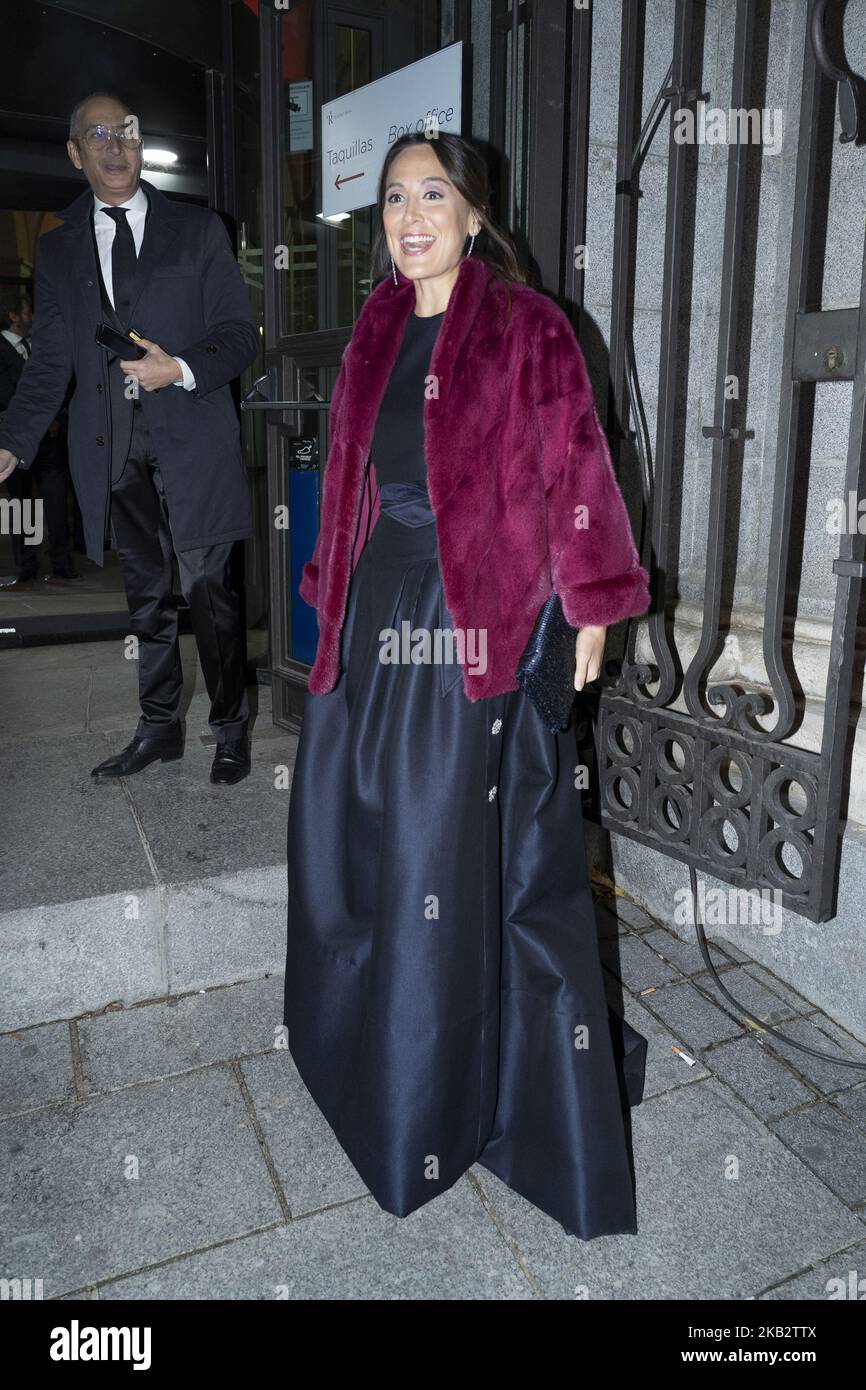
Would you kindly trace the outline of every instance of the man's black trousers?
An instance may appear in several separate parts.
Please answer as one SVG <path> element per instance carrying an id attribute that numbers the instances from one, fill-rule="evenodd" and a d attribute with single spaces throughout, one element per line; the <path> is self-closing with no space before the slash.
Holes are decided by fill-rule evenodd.
<path id="1" fill-rule="evenodd" d="M 138 667 L 141 716 L 138 734 L 167 731 L 179 722 L 183 680 L 179 645 L 177 611 L 172 601 L 173 549 L 169 513 L 158 462 L 142 409 L 134 408 L 130 451 L 120 477 L 112 484 L 110 516 L 112 544 L 120 559 L 133 633 L 138 639 Z M 181 589 L 187 601 L 203 674 L 211 701 L 210 726 L 220 742 L 242 736 L 247 731 L 249 708 L 246 694 L 239 598 L 231 583 L 229 563 L 233 542 L 177 552 Z"/>
<path id="2" fill-rule="evenodd" d="M 23 507 L 31 497 L 34 480 L 41 496 L 51 564 L 54 574 L 66 574 L 72 569 L 70 551 L 67 501 L 68 463 L 64 437 L 59 434 L 45 436 L 30 469 L 15 469 L 5 482 L 10 496 L 20 499 Z M 27 544 L 17 529 L 12 536 L 13 555 L 19 579 L 34 579 L 39 569 L 38 545 Z"/>

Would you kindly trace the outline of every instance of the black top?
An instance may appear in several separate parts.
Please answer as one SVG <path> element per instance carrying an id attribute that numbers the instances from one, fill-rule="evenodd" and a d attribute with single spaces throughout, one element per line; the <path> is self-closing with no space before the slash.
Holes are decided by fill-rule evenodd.
<path id="1" fill-rule="evenodd" d="M 391 482 L 426 481 L 423 415 L 425 382 L 434 345 L 445 311 L 429 317 L 419 317 L 413 310 L 408 316 L 404 336 L 379 411 L 372 441 L 372 458 L 378 485 Z"/>

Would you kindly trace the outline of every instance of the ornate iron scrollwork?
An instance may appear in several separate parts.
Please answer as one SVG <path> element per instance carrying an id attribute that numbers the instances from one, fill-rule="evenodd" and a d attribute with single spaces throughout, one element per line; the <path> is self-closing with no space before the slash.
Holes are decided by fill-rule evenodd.
<path id="1" fill-rule="evenodd" d="M 629 701 L 605 697 L 599 711 L 598 780 L 602 822 L 669 855 L 685 860 L 739 886 L 780 891 L 786 903 L 811 917 L 817 883 L 814 871 L 822 803 L 819 755 L 798 750 L 772 749 L 733 731 L 714 736 L 711 730 L 698 727 L 689 717 L 667 710 L 636 711 Z"/>
<path id="2" fill-rule="evenodd" d="M 788 741 L 801 719 L 788 642 L 791 532 L 796 460 L 801 447 L 800 385 L 840 374 L 855 381 L 845 492 L 866 495 L 866 268 L 857 309 L 815 311 L 810 286 L 819 155 L 816 119 L 823 82 L 837 82 L 844 140 L 866 139 L 866 83 L 831 59 L 824 29 L 826 0 L 811 0 L 804 56 L 771 525 L 773 541 L 768 558 L 763 640 L 767 688 L 745 689 L 729 680 L 711 682 L 710 674 L 723 638 L 722 601 L 731 457 L 751 433 L 725 388 L 731 374 L 740 379 L 738 356 L 748 149 L 737 141 L 729 146 L 714 421 L 702 431 L 713 441 L 707 502 L 707 553 L 701 634 L 685 673 L 673 639 L 671 616 L 679 559 L 671 524 L 678 502 L 674 486 L 676 404 L 682 352 L 683 235 L 688 150 L 675 140 L 671 119 L 655 463 L 651 457 L 632 345 L 639 172 L 665 103 L 687 104 L 701 89 L 695 70 L 702 43 L 693 41 L 694 7 L 686 0 L 676 0 L 673 60 L 638 138 L 643 0 L 624 0 L 611 325 L 612 418 L 609 433 L 614 460 L 632 439 L 640 461 L 645 510 L 640 555 L 653 573 L 654 606 L 646 622 L 647 658 L 637 654 L 637 624 L 630 623 L 615 683 L 601 694 L 596 735 L 598 812 L 603 825 L 742 887 L 778 890 L 785 905 L 816 921 L 833 916 L 838 866 L 840 813 L 860 583 L 866 575 L 866 537 L 842 534 L 834 567 L 836 594 L 820 751 L 797 748 Z M 756 0 L 737 0 L 730 99 L 734 109 L 750 107 Z"/>

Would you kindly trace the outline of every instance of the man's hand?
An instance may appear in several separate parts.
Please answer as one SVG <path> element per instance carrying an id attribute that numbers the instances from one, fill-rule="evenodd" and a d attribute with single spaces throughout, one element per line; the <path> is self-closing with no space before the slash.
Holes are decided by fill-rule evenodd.
<path id="1" fill-rule="evenodd" d="M 586 682 L 596 680 L 600 673 L 607 628 L 603 626 L 588 626 L 580 629 L 576 641 L 576 668 L 574 685 L 576 690 L 581 690 Z"/>
<path id="2" fill-rule="evenodd" d="M 17 456 L 6 449 L 0 449 L 0 482 L 8 478 L 17 466 Z"/>
<path id="3" fill-rule="evenodd" d="M 138 341 L 147 351 L 147 356 L 133 361 L 121 361 L 120 366 L 126 377 L 134 377 L 142 388 L 148 392 L 160 389 L 172 383 L 182 381 L 183 373 L 178 363 L 158 345 L 142 337 Z"/>

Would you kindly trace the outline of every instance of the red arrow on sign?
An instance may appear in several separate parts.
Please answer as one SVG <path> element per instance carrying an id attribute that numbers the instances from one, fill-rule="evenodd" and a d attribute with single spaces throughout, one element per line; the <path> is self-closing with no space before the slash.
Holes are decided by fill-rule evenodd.
<path id="1" fill-rule="evenodd" d="M 335 187 L 339 190 L 343 182 L 348 182 L 354 179 L 364 176 L 365 171 L 349 176 L 342 176 L 338 175 L 335 180 Z"/>

